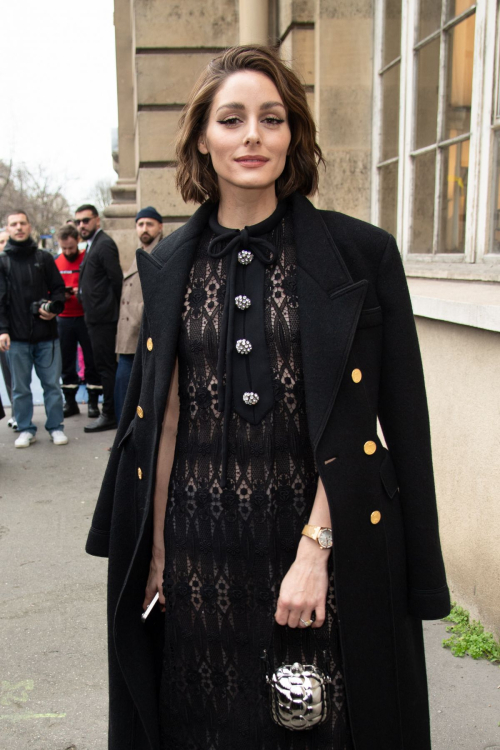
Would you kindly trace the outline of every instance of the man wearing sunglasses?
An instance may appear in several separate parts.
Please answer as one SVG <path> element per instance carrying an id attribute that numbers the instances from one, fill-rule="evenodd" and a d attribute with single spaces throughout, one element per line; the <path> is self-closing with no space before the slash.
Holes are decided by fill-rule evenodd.
<path id="1" fill-rule="evenodd" d="M 78 296 L 83 306 L 87 327 L 91 341 L 96 369 L 102 381 L 103 403 L 102 414 L 94 421 L 84 427 L 84 432 L 98 432 L 117 428 L 114 404 L 114 394 L 116 367 L 115 342 L 123 278 L 123 273 L 120 265 L 118 249 L 114 240 L 100 228 L 100 219 L 96 208 L 90 204 L 85 204 L 76 209 L 75 224 L 83 241 L 87 243 L 84 259 L 80 271 L 79 292 Z"/>

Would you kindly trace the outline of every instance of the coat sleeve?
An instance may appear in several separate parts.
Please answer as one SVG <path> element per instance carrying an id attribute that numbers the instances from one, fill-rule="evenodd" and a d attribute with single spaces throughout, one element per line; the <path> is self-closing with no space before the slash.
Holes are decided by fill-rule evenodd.
<path id="1" fill-rule="evenodd" d="M 378 271 L 377 293 L 383 309 L 384 334 L 379 402 L 379 419 L 398 477 L 405 535 L 409 589 L 409 612 L 420 619 L 437 619 L 446 616 L 450 610 L 450 601 L 440 543 L 431 450 L 430 428 L 423 371 L 415 323 L 403 264 L 394 238 L 390 236 Z"/>
<path id="2" fill-rule="evenodd" d="M 110 238 L 106 238 L 106 240 L 99 249 L 101 262 L 107 276 L 110 282 L 114 294 L 119 304 L 123 283 L 123 272 L 120 265 L 118 249 L 115 242 Z"/>
<path id="3" fill-rule="evenodd" d="M 119 425 L 113 445 L 94 513 L 86 545 L 86 552 L 94 556 L 107 557 L 109 553 L 110 534 L 114 499 L 116 478 L 120 456 L 119 445 L 136 413 L 136 407 L 141 393 L 143 361 L 142 357 L 145 326 L 145 316 L 143 315 L 137 350 L 135 356 L 129 385 Z"/>

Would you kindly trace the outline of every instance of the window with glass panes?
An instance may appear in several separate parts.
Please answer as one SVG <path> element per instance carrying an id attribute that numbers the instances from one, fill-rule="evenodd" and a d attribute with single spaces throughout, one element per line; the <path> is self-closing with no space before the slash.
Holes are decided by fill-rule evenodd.
<path id="1" fill-rule="evenodd" d="M 493 254 L 500 254 L 500 29 L 497 33 L 497 49 L 496 72 L 495 98 L 492 131 L 492 135 L 494 143 L 492 204 L 492 211 L 493 217 L 491 231 L 491 237 L 489 250 Z"/>
<path id="2" fill-rule="evenodd" d="M 405 258 L 414 261 L 468 261 L 500 259 L 500 64 L 498 60 L 495 80 L 495 38 L 497 42 L 496 58 L 500 58 L 500 44 L 496 35 L 499 0 L 375 0 L 373 169 L 372 194 L 372 221 L 396 235 Z M 494 97 L 494 79 L 498 90 Z"/>
<path id="3" fill-rule="evenodd" d="M 378 72 L 380 83 L 380 108 L 381 112 L 380 129 L 380 139 L 377 157 L 378 200 L 379 224 L 395 236 L 397 229 L 399 146 L 401 52 L 401 0 L 385 0 L 382 10 L 383 15 L 382 54 L 380 61 L 381 66 Z"/>
<path id="4" fill-rule="evenodd" d="M 475 29 L 475 3 L 468 0 L 420 0 L 414 50 L 415 80 L 415 107 L 413 129 L 413 147 L 411 152 L 413 173 L 412 198 L 412 228 L 409 252 L 417 254 L 463 253 L 465 248 L 465 231 L 471 126 L 472 83 Z"/>

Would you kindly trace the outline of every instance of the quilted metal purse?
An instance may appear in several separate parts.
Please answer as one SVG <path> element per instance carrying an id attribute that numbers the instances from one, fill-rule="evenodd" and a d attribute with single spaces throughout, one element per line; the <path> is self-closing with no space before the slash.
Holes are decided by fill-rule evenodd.
<path id="1" fill-rule="evenodd" d="M 316 665 L 295 663 L 282 665 L 273 672 L 268 651 L 264 650 L 262 657 L 265 668 L 265 679 L 268 689 L 271 715 L 276 724 L 290 730 L 297 731 L 309 730 L 327 721 L 330 714 L 331 704 L 331 690 L 332 678 Z"/>

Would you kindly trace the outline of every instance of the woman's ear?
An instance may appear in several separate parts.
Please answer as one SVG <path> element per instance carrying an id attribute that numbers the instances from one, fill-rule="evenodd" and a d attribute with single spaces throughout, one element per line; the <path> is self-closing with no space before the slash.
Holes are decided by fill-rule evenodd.
<path id="1" fill-rule="evenodd" d="M 198 141 L 198 149 L 202 154 L 206 155 L 209 153 L 208 148 L 205 141 L 205 137 L 201 135 Z"/>

